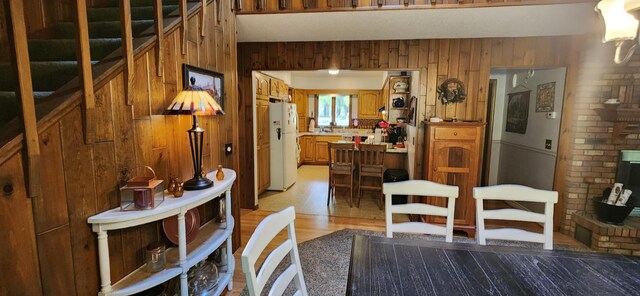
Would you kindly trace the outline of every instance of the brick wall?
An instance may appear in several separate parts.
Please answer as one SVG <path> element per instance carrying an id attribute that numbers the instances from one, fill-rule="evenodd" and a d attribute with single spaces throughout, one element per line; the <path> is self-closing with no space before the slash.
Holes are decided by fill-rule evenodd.
<path id="1" fill-rule="evenodd" d="M 619 226 L 610 225 L 599 221 L 592 215 L 574 215 L 571 223 L 573 232 L 577 224 L 591 232 L 591 240 L 588 245 L 595 251 L 613 254 L 640 256 L 640 230 L 638 230 L 638 225 L 640 218 L 627 218 L 635 220 L 627 225 Z M 572 232 L 572 236 L 575 234 Z"/>
<path id="2" fill-rule="evenodd" d="M 594 210 L 590 199 L 594 196 L 601 195 L 604 188 L 611 186 L 614 182 L 618 159 L 619 151 L 625 149 L 640 149 L 640 138 L 638 132 L 621 137 L 613 137 L 614 122 L 602 121 L 593 109 L 603 108 L 603 102 L 610 98 L 619 98 L 622 102 L 620 108 L 631 107 L 640 108 L 640 49 L 626 65 L 617 65 L 613 62 L 614 50 L 613 45 L 598 43 L 595 36 L 585 46 L 581 54 L 581 58 L 576 89 L 575 102 L 572 107 L 574 114 L 571 126 L 571 146 L 569 152 L 569 166 L 567 170 L 565 192 L 563 197 L 565 202 L 564 221 L 561 225 L 561 230 L 565 233 L 571 233 L 571 218 L 574 213 L 590 213 Z"/>

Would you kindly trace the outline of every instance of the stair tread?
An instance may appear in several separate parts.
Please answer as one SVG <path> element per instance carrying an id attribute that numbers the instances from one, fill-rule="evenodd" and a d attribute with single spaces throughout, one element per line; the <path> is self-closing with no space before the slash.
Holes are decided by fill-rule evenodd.
<path id="1" fill-rule="evenodd" d="M 100 21 L 118 21 L 120 18 L 120 11 L 119 7 L 97 7 L 93 8 L 88 8 L 88 18 L 89 22 Z M 131 12 L 131 16 L 132 20 L 137 20 L 154 19 L 154 11 L 153 6 L 141 6 L 139 7 L 132 7 Z M 171 12 L 176 10 L 180 7 L 177 5 L 163 5 L 163 15 L 167 15 Z"/>

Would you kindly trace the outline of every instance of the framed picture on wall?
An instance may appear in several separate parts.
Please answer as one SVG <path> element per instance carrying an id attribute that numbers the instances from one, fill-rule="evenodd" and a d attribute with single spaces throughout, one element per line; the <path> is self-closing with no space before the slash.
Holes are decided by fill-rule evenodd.
<path id="1" fill-rule="evenodd" d="M 550 112 L 554 111 L 555 91 L 555 82 L 550 82 L 548 83 L 541 84 L 537 86 L 536 110 L 536 112 Z"/>
<path id="2" fill-rule="evenodd" d="M 506 132 L 510 132 L 524 134 L 526 133 L 526 131 L 528 120 L 529 103 L 530 95 L 530 90 L 521 92 L 513 93 L 508 95 L 506 122 Z"/>
<path id="3" fill-rule="evenodd" d="M 183 89 L 187 89 L 189 87 L 195 87 L 207 91 L 216 101 L 224 112 L 224 74 L 207 70 L 184 64 L 182 68 L 183 76 Z"/>

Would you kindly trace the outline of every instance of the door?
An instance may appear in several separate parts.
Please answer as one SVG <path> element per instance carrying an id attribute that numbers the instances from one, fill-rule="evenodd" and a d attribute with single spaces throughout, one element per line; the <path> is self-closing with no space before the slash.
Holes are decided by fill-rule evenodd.
<path id="1" fill-rule="evenodd" d="M 433 144 L 433 150 L 432 177 L 429 179 L 438 183 L 456 186 L 459 188 L 459 193 L 455 208 L 455 219 L 454 224 L 468 225 L 474 222 L 475 201 L 472 196 L 472 190 L 477 182 L 477 148 L 474 142 L 466 141 L 435 141 Z M 443 198 L 432 198 L 433 204 L 446 207 L 446 200 Z M 446 223 L 445 217 L 433 217 L 435 223 Z"/>

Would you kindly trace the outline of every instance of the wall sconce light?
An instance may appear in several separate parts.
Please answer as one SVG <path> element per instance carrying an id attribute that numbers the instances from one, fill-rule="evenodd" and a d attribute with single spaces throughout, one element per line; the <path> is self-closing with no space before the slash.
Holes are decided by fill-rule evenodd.
<path id="1" fill-rule="evenodd" d="M 638 29 L 639 25 L 638 16 L 640 16 L 640 0 L 602 0 L 595 6 L 595 11 L 602 17 L 605 27 L 603 38 L 603 43 L 614 41 L 616 46 L 614 61 L 617 64 L 625 63 L 630 59 L 638 45 Z M 621 58 L 623 48 L 629 45 L 628 40 L 632 42 L 623 58 Z"/>
<path id="2" fill-rule="evenodd" d="M 379 113 L 386 114 L 386 106 L 382 106 L 379 110 Z"/>

